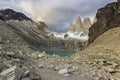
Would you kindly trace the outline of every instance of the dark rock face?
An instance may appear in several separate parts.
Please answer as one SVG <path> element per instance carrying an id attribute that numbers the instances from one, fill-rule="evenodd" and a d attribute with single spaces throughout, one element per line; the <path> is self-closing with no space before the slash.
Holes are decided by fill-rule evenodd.
<path id="1" fill-rule="evenodd" d="M 120 3 L 119 2 L 120 0 L 118 0 L 118 2 L 111 3 L 102 8 L 98 10 L 96 15 L 97 21 L 97 22 L 93 24 L 91 28 L 89 30 L 89 38 L 90 36 L 89 40 L 89 44 L 93 42 L 97 37 L 101 35 L 108 30 L 115 27 L 119 27 L 120 25 Z"/>
<path id="2" fill-rule="evenodd" d="M 17 20 L 24 21 L 22 20 L 29 21 L 27 20 L 33 21 L 31 19 L 26 16 L 22 13 L 18 12 L 13 11 L 15 10 L 10 9 L 6 9 L 4 10 L 0 10 L 0 20 L 6 21 L 9 20 Z"/>

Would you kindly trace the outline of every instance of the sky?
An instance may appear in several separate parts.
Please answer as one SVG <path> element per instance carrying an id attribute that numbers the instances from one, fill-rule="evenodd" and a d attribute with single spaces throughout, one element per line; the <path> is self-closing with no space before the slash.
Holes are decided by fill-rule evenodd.
<path id="1" fill-rule="evenodd" d="M 92 21 L 97 11 L 97 9 L 98 9 L 105 6 L 106 4 L 111 2 L 115 2 L 117 0 L 0 0 L 0 9 L 3 9 L 10 8 L 19 12 L 23 12 L 26 15 L 31 18 L 35 21 L 43 21 L 48 25 L 49 29 L 55 31 L 60 32 L 64 32 L 68 30 L 68 27 L 70 23 L 73 23 L 74 24 L 77 17 L 80 16 L 82 20 L 83 19 L 86 17 L 90 17 Z"/>

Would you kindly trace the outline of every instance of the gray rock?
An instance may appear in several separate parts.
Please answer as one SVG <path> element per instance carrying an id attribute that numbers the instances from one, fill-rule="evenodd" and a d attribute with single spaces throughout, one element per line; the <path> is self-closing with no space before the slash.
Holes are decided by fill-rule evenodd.
<path id="1" fill-rule="evenodd" d="M 40 68 L 44 68 L 44 65 L 40 64 L 37 66 Z"/>
<path id="2" fill-rule="evenodd" d="M 18 67 L 16 67 L 15 72 L 15 79 L 13 80 L 20 80 L 22 77 L 24 73 L 24 70 L 22 68 Z"/>
<path id="3" fill-rule="evenodd" d="M 0 76 L 7 76 L 11 74 L 12 73 L 13 75 L 16 68 L 16 66 L 14 66 L 5 70 L 0 73 Z"/>
<path id="4" fill-rule="evenodd" d="M 6 54 L 10 56 L 14 56 L 16 54 L 13 52 L 6 52 Z"/>
<path id="5" fill-rule="evenodd" d="M 68 74 L 68 69 L 66 67 L 65 69 L 60 69 L 58 72 L 58 74 L 64 75 L 62 74 Z"/>

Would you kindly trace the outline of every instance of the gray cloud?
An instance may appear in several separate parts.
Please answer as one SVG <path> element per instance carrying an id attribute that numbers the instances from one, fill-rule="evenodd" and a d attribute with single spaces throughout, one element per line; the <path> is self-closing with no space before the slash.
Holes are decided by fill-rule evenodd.
<path id="1" fill-rule="evenodd" d="M 98 8 L 105 6 L 107 3 L 112 2 L 117 0 L 88 0 L 90 1 L 86 0 L 0 0 L 0 8 L 10 8 L 14 9 L 18 11 L 22 11 L 23 12 L 34 20 L 36 21 L 39 20 L 45 21 L 47 25 L 48 25 L 51 30 L 60 31 L 67 31 L 69 23 L 72 22 L 74 23 L 75 19 L 79 16 L 81 16 L 82 20 L 85 17 L 90 17 L 92 20 Z"/>

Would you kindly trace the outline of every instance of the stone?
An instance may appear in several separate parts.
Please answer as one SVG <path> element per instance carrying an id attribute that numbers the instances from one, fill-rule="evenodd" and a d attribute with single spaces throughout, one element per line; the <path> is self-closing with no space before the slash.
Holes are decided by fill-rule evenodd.
<path id="1" fill-rule="evenodd" d="M 44 65 L 40 64 L 37 66 L 40 68 L 44 68 Z"/>
<path id="2" fill-rule="evenodd" d="M 109 67 L 103 67 L 105 70 L 106 71 L 110 73 L 112 73 L 116 72 L 114 68 L 107 66 Z"/>
<path id="3" fill-rule="evenodd" d="M 22 77 L 24 73 L 24 70 L 20 67 L 17 66 L 15 70 L 15 79 L 13 80 L 20 80 Z"/>
<path id="4" fill-rule="evenodd" d="M 60 75 L 67 74 L 68 73 L 68 69 L 66 68 L 64 69 L 60 69 L 58 72 L 58 74 L 62 74 Z"/>
<path id="5" fill-rule="evenodd" d="M 15 55 L 15 53 L 13 52 L 6 52 L 7 55 Z"/>
<path id="6" fill-rule="evenodd" d="M 7 76 L 13 72 L 13 75 L 16 68 L 16 66 L 14 66 L 5 70 L 0 73 L 0 76 Z"/>

